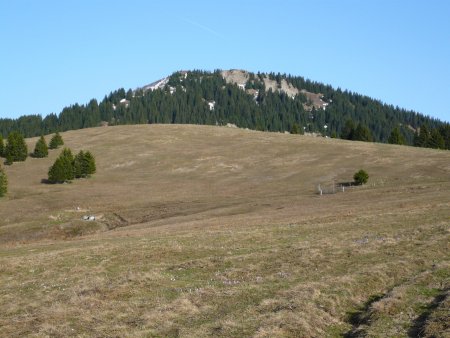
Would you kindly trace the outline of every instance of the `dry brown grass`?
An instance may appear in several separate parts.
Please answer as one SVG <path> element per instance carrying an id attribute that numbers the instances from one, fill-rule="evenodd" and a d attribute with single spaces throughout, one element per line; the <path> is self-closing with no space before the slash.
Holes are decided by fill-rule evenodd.
<path id="1" fill-rule="evenodd" d="M 383 336 L 392 332 L 402 335 L 415 325 L 435 295 L 448 287 L 448 249 L 450 209 L 450 152 L 442 151 L 202 126 L 141 125 L 89 129 L 62 133 L 65 143 L 74 150 L 90 149 L 96 157 L 98 172 L 93 178 L 62 185 L 48 185 L 39 183 L 60 151 L 52 151 L 49 159 L 31 159 L 6 168 L 10 184 L 9 197 L 0 201 L 0 336 L 253 336 L 257 337 L 338 336 L 351 331 Z M 316 185 L 348 181 L 360 167 L 370 173 L 369 185 L 337 194 L 319 197 L 315 192 Z M 425 329 L 432 330 L 448 308 L 443 301 L 428 315 Z M 371 323 L 353 323 L 350 315 L 379 293 L 383 297 L 361 310 L 360 318 L 371 317 Z M 80 222 L 83 214 L 102 216 L 95 222 Z M 30 150 L 37 139 L 29 140 Z M 393 320 L 382 322 L 387 315 Z"/>

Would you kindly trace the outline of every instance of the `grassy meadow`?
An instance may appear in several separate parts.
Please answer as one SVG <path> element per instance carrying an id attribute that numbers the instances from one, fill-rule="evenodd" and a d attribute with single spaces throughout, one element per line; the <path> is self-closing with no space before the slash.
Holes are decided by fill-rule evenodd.
<path id="1" fill-rule="evenodd" d="M 348 141 L 220 127 L 180 125 L 135 125 L 94 128 L 61 133 L 67 147 L 74 151 L 90 150 L 96 158 L 97 172 L 92 178 L 76 180 L 68 184 L 44 184 L 48 169 L 62 150 L 51 150 L 48 158 L 28 160 L 5 167 L 9 182 L 9 193 L 0 203 L 0 337 L 406 337 L 411 336 L 450 337 L 450 256 L 450 151 Z M 332 194 L 317 195 L 318 184 L 328 190 L 335 183 L 350 182 L 358 169 L 365 169 L 370 175 L 367 185 Z M 82 221 L 83 215 L 96 215 L 95 222 Z M 38 138 L 26 140 L 31 153 Z"/>

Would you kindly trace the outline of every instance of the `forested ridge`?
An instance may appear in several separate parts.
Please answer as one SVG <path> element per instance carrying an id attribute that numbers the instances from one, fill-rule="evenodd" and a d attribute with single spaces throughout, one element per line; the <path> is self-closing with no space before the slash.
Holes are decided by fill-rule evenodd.
<path id="1" fill-rule="evenodd" d="M 57 115 L 53 113 L 43 118 L 39 115 L 29 115 L 14 119 L 0 119 L 0 132 L 5 138 L 11 131 L 18 131 L 26 137 L 30 137 L 62 131 L 106 125 L 161 123 L 223 125 L 230 123 L 245 128 L 277 132 L 287 131 L 296 133 L 313 132 L 326 136 L 353 139 L 350 135 L 358 135 L 346 129 L 353 124 L 354 132 L 363 131 L 365 141 L 387 142 L 401 138 L 403 144 L 450 149 L 450 125 L 437 119 L 390 105 L 363 95 L 305 79 L 303 77 L 272 73 L 266 74 L 247 73 L 247 81 L 242 84 L 226 81 L 221 71 L 208 72 L 195 70 L 187 72 L 174 72 L 161 87 L 151 90 L 138 89 L 132 90 L 119 89 L 106 96 L 99 103 L 95 98 L 86 104 L 74 104 L 65 108 Z M 280 87 L 283 80 L 298 90 L 295 96 L 280 90 L 266 89 L 264 79 L 275 81 Z M 320 94 L 321 107 L 311 102 L 309 93 Z M 425 127 L 427 134 L 420 139 L 420 130 Z"/>

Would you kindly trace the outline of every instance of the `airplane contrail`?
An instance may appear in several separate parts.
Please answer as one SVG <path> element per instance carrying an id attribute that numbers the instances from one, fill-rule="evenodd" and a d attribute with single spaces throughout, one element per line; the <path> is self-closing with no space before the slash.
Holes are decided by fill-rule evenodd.
<path id="1" fill-rule="evenodd" d="M 182 22 L 183 21 L 199 28 L 203 30 L 213 34 L 220 38 L 225 38 L 221 34 L 211 28 L 194 21 L 188 20 L 190 19 L 182 18 Z"/>

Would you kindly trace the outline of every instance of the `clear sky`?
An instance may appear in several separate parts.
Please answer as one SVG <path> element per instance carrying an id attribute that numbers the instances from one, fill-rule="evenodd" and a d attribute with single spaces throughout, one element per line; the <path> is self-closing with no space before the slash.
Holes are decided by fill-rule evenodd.
<path id="1" fill-rule="evenodd" d="M 17 117 L 21 115 L 59 113 L 63 107 L 76 103 L 85 104 L 92 98 L 102 99 L 105 94 L 122 87 L 126 89 L 139 87 L 164 77 L 177 70 L 201 69 L 206 70 L 238 68 L 258 72 L 278 72 L 301 76 L 370 96 L 384 102 L 450 121 L 450 1 L 444 0 L 241 0 L 175 0 L 169 1 L 63 0 L 0 0 L 0 117 Z"/>

